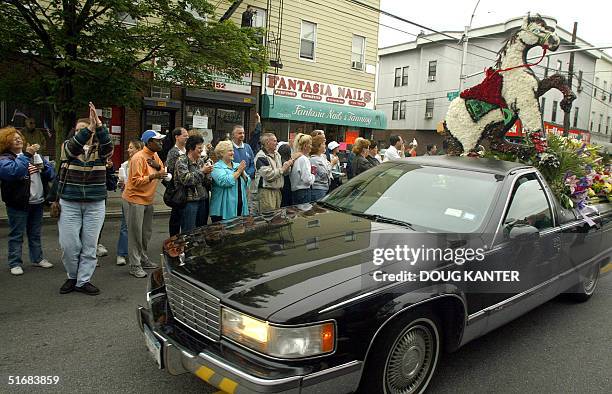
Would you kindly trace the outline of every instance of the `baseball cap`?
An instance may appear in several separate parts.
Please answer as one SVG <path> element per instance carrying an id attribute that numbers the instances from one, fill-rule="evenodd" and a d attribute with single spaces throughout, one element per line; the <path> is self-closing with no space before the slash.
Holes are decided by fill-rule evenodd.
<path id="1" fill-rule="evenodd" d="M 339 143 L 335 141 L 331 141 L 328 145 L 328 149 L 331 151 L 340 146 L 340 144 Z"/>
<path id="2" fill-rule="evenodd" d="M 162 139 L 166 137 L 167 136 L 159 133 L 159 132 L 152 130 L 148 130 L 143 133 L 141 137 L 141 141 L 147 144 L 151 138 L 156 139 Z"/>

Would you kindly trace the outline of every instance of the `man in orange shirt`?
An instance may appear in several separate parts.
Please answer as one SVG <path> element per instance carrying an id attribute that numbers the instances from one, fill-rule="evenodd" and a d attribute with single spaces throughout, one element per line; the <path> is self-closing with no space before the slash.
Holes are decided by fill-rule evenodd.
<path id="1" fill-rule="evenodd" d="M 162 162 L 157 153 L 162 150 L 162 140 L 166 136 L 152 130 L 146 130 L 141 138 L 145 145 L 143 149 L 135 154 L 130 160 L 129 171 L 124 192 L 122 193 L 124 207 L 128 217 L 128 245 L 129 273 L 138 278 L 143 278 L 147 276 L 143 268 L 157 268 L 157 264 L 150 261 L 147 255 L 147 249 L 152 233 L 152 221 L 154 208 L 153 204 L 156 190 L 160 179 L 167 177 Z"/>

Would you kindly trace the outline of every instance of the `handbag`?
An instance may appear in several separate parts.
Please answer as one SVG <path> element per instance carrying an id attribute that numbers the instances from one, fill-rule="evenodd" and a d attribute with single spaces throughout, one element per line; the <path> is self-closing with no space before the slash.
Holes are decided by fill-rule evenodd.
<path id="1" fill-rule="evenodd" d="M 167 187 L 164 193 L 163 197 L 164 203 L 172 208 L 184 208 L 187 203 L 187 194 L 185 188 L 181 185 L 171 180 L 169 187 Z"/>

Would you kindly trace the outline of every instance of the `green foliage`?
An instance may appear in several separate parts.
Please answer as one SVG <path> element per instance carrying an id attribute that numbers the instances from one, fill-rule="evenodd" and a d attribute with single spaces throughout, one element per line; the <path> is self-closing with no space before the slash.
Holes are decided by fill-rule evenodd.
<path id="1" fill-rule="evenodd" d="M 138 105 L 137 92 L 145 92 L 149 85 L 147 79 L 152 78 L 160 84 L 177 84 L 188 87 L 205 87 L 210 83 L 211 75 L 222 73 L 236 78 L 248 72 L 265 71 L 267 60 L 266 48 L 260 43 L 262 34 L 260 29 L 241 28 L 229 21 L 217 23 L 213 7 L 207 0 L 0 0 L 0 62 L 11 65 L 20 64 L 27 71 L 18 72 L 10 78 L 3 77 L 0 86 L 0 98 L 16 98 L 14 91 L 20 91 L 19 99 L 48 104 L 56 115 L 67 121 L 84 109 L 89 101 L 96 102 L 99 106 L 111 104 L 133 106 Z M 198 15 L 208 15 L 208 23 Z M 125 23 L 136 18 L 137 24 Z M 64 129 L 71 127 L 64 124 Z"/>

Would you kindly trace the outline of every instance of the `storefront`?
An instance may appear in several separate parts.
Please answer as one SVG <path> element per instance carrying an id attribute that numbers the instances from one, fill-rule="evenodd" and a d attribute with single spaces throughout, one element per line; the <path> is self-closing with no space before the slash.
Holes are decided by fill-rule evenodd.
<path id="1" fill-rule="evenodd" d="M 264 130 L 275 132 L 280 140 L 287 140 L 296 133 L 309 133 L 316 129 L 324 129 L 328 141 L 335 140 L 342 143 L 352 144 L 358 136 L 370 138 L 372 129 L 386 129 L 386 119 L 383 112 L 374 110 L 374 92 L 278 75 L 265 75 L 265 91 L 262 97 L 262 121 Z"/>
<path id="2" fill-rule="evenodd" d="M 249 74 L 240 81 L 219 78 L 214 84 L 215 91 L 196 89 L 184 89 L 184 124 L 189 129 L 197 129 L 203 134 L 207 143 L 214 142 L 230 138 L 232 129 L 236 124 L 244 127 L 247 134 L 251 131 L 248 126 L 255 117 L 260 87 L 252 85 L 252 80 Z"/>

